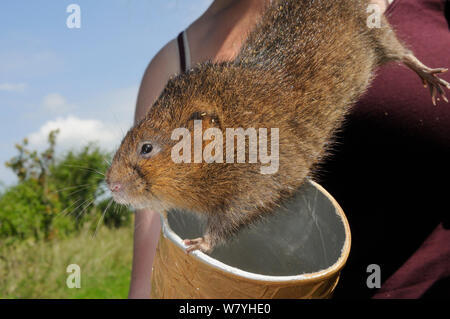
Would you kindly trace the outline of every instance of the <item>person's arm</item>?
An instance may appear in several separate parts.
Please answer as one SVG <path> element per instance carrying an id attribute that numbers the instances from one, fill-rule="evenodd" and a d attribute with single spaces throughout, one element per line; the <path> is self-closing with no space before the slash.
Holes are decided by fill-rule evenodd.
<path id="1" fill-rule="evenodd" d="M 135 299 L 146 299 L 150 297 L 151 285 L 151 278 L 153 262 L 160 233 L 160 218 L 158 213 L 148 210 L 141 210 L 136 212 L 135 217 L 134 244 L 132 270 L 130 288 L 128 298 Z"/>
<path id="2" fill-rule="evenodd" d="M 151 107 L 159 96 L 166 85 L 170 77 L 180 72 L 180 66 L 177 40 L 172 40 L 157 53 L 148 66 L 144 74 L 140 87 L 138 95 L 135 113 L 135 123 L 144 118 Z"/>
<path id="3" fill-rule="evenodd" d="M 153 262 L 160 233 L 160 219 L 159 212 L 155 212 L 150 210 L 138 210 L 135 215 L 134 244 L 131 280 L 129 294 L 128 298 L 135 298 L 144 299 L 150 297 L 151 285 L 151 278 Z M 141 120 L 149 110 L 164 88 L 171 75 L 178 73 L 180 68 L 179 63 L 177 43 L 173 40 L 166 45 L 153 59 L 147 68 L 143 77 L 139 91 L 135 113 L 135 123 Z"/>

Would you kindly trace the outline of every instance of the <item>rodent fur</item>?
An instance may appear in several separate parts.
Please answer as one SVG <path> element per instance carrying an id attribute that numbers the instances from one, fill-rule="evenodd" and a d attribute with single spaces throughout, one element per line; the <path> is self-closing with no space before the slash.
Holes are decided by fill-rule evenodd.
<path id="1" fill-rule="evenodd" d="M 186 242 L 192 250 L 199 249 L 207 252 L 257 218 L 271 212 L 301 186 L 314 167 L 326 153 L 335 131 L 341 126 L 346 114 L 368 87 L 376 67 L 389 61 L 400 60 L 412 68 L 420 66 L 411 60 L 412 53 L 399 42 L 384 17 L 380 28 L 371 29 L 366 26 L 368 1 L 348 0 L 290 0 L 274 2 L 248 37 L 235 61 L 220 63 L 202 63 L 185 73 L 172 78 L 145 118 L 131 128 L 121 143 L 107 174 L 108 184 L 119 181 L 124 186 L 122 191 L 114 195 L 116 201 L 140 208 L 149 208 L 158 211 L 175 208 L 188 210 L 207 216 L 207 229 L 204 238 Z M 279 128 L 279 171 L 273 175 L 260 174 L 260 164 L 192 163 L 175 164 L 171 159 L 171 149 L 178 142 L 171 140 L 171 133 L 175 128 L 186 127 L 192 131 L 194 120 L 200 117 L 203 121 L 203 129 L 218 127 L 224 132 L 226 128 Z M 139 147 L 144 140 L 159 146 L 159 153 L 148 159 L 139 156 Z"/>

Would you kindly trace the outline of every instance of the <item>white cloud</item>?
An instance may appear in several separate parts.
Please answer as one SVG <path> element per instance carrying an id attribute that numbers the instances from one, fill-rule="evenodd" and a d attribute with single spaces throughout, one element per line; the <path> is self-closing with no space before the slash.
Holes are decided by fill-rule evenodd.
<path id="1" fill-rule="evenodd" d="M 65 151 L 69 149 L 76 149 L 84 146 L 89 142 L 96 142 L 103 149 L 109 151 L 115 150 L 119 145 L 125 134 L 132 125 L 137 94 L 138 87 L 128 87 L 101 93 L 93 97 L 89 97 L 84 100 L 69 103 L 67 99 L 62 95 L 58 93 L 51 93 L 44 96 L 41 103 L 41 111 L 43 108 L 46 112 L 42 112 L 36 111 L 33 116 L 44 115 L 44 121 L 38 130 L 28 135 L 28 139 L 30 144 L 30 149 L 44 150 L 48 144 L 48 135 L 51 131 L 59 128 L 60 132 L 57 137 L 56 147 L 58 152 Z M 59 117 L 48 120 L 48 116 L 53 114 Z"/>
<path id="2" fill-rule="evenodd" d="M 53 93 L 46 95 L 43 99 L 42 104 L 45 110 L 54 113 L 61 112 L 65 112 L 71 109 L 71 107 L 68 103 L 67 101 L 61 94 L 57 93 Z"/>
<path id="3" fill-rule="evenodd" d="M 0 91 L 17 92 L 23 92 L 27 86 L 26 83 L 0 83 Z"/>
<path id="4" fill-rule="evenodd" d="M 28 138 L 31 149 L 44 149 L 47 145 L 48 134 L 53 130 L 59 129 L 60 131 L 57 138 L 57 151 L 65 151 L 71 149 L 78 149 L 84 146 L 89 142 L 97 142 L 102 149 L 110 151 L 117 147 L 120 142 L 120 134 L 114 126 L 107 124 L 95 119 L 82 119 L 72 115 L 47 122 L 36 132 L 30 134 Z"/>

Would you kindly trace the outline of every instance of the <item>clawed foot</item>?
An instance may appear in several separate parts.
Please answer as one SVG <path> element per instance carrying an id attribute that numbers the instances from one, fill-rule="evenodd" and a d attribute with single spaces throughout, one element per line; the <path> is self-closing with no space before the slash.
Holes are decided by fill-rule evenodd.
<path id="1" fill-rule="evenodd" d="M 187 239 L 183 241 L 186 246 L 188 246 L 186 250 L 187 253 L 191 253 L 192 251 L 199 250 L 205 253 L 209 252 L 212 248 L 210 242 L 206 239 L 203 237 L 199 237 L 201 238 L 191 239 Z"/>
<path id="2" fill-rule="evenodd" d="M 445 68 L 438 68 L 436 69 L 420 70 L 420 72 L 417 72 L 422 79 L 424 86 L 429 88 L 432 99 L 433 105 L 436 105 L 436 100 L 440 101 L 439 96 L 440 95 L 444 101 L 448 103 L 448 100 L 442 87 L 441 86 L 448 87 L 446 88 L 450 89 L 450 84 L 444 80 L 436 76 L 436 74 L 441 73 L 447 72 L 449 70 Z"/>
<path id="3" fill-rule="evenodd" d="M 404 63 L 413 70 L 419 75 L 422 80 L 424 87 L 428 87 L 430 91 L 432 99 L 433 105 L 436 105 L 436 100 L 440 101 L 439 96 L 441 96 L 444 101 L 448 103 L 448 100 L 445 94 L 443 87 L 450 89 L 450 83 L 438 77 L 437 74 L 446 72 L 449 70 L 446 68 L 437 68 L 433 69 L 428 67 L 424 65 L 418 60 L 414 57 L 408 57 L 407 61 Z"/>

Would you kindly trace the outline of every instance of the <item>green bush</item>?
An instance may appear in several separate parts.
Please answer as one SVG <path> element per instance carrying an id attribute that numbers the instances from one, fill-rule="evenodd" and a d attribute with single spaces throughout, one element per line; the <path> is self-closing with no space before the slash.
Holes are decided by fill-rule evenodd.
<path id="1" fill-rule="evenodd" d="M 54 238 L 63 238 L 79 231 L 87 221 L 95 230 L 102 221 L 109 227 L 121 227 L 130 223 L 130 211 L 122 206 L 111 206 L 106 210 L 108 203 L 112 200 L 108 196 L 103 175 L 107 168 L 111 154 L 103 151 L 93 144 L 89 144 L 78 151 L 70 151 L 59 158 L 55 158 L 55 147 L 58 131 L 54 131 L 49 134 L 49 147 L 41 153 L 27 149 L 28 143 L 26 139 L 20 144 L 16 145 L 19 154 L 5 164 L 15 172 L 19 180 L 17 185 L 7 188 L 0 196 L 0 242 L 7 243 L 25 239 L 42 240 L 50 240 Z"/>

